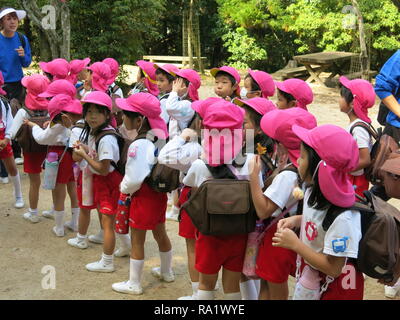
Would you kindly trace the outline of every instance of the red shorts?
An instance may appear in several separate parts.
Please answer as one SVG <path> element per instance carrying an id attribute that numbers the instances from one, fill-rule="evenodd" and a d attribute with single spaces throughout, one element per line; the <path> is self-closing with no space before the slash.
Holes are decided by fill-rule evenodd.
<path id="1" fill-rule="evenodd" d="M 74 162 L 72 158 L 72 154 L 71 150 L 67 149 L 59 165 L 56 183 L 65 184 L 75 181 L 73 171 L 73 164 Z M 48 151 L 49 152 L 55 152 L 57 153 L 59 158 L 61 157 L 65 149 L 65 146 L 49 146 Z"/>
<path id="2" fill-rule="evenodd" d="M 364 278 L 362 273 L 356 270 L 353 264 L 348 261 L 342 271 L 342 274 L 331 283 L 329 285 L 326 291 L 322 295 L 320 300 L 363 300 L 364 288 Z M 321 287 L 326 281 L 326 275 L 320 272 L 321 282 Z M 305 265 L 302 258 L 302 262 L 301 271 Z"/>
<path id="3" fill-rule="evenodd" d="M 8 158 L 13 157 L 13 151 L 10 143 L 8 143 L 5 148 L 0 151 L 0 159 L 4 159 Z"/>
<path id="4" fill-rule="evenodd" d="M 23 166 L 24 170 L 25 173 L 32 174 L 40 174 L 42 171 L 42 166 L 44 161 L 46 157 L 46 152 L 23 152 L 24 162 Z"/>
<path id="5" fill-rule="evenodd" d="M 204 235 L 198 232 L 198 237 L 196 241 L 195 252 L 195 268 L 200 272 L 204 274 L 214 274 L 218 273 L 221 267 L 233 272 L 242 272 L 248 235 L 246 234 L 242 235 L 224 236 L 225 237 L 208 236 Z"/>
<path id="6" fill-rule="evenodd" d="M 369 181 L 366 179 L 365 174 L 361 174 L 363 175 L 357 176 L 349 175 L 351 184 L 356 187 L 355 190 L 356 194 L 362 197 L 364 197 L 363 192 L 369 190 Z M 358 201 L 357 197 L 356 196 L 356 201 Z"/>
<path id="7" fill-rule="evenodd" d="M 106 176 L 103 176 L 95 174 L 93 176 L 94 202 L 98 208 L 101 214 L 111 215 L 115 215 L 117 212 L 118 202 L 120 193 L 119 188 L 121 182 L 123 177 L 118 171 L 115 170 L 111 172 Z"/>
<path id="8" fill-rule="evenodd" d="M 260 244 L 256 262 L 256 273 L 260 278 L 273 283 L 283 283 L 288 281 L 289 274 L 290 275 L 294 276 L 296 271 L 296 259 L 297 255 L 295 252 L 285 248 L 276 247 L 272 246 L 272 239 L 277 229 L 277 224 L 276 224 L 267 230 L 263 239 Z"/>
<path id="9" fill-rule="evenodd" d="M 189 239 L 195 239 L 196 237 L 196 229 L 192 222 L 191 218 L 189 216 L 185 210 L 181 210 L 181 215 L 179 225 L 179 235 L 184 238 Z M 181 193 L 179 199 L 179 206 L 182 206 L 188 199 L 189 193 L 191 189 L 190 187 L 185 186 L 181 191 Z"/>
<path id="10" fill-rule="evenodd" d="M 168 198 L 166 193 L 157 192 L 150 187 L 146 182 L 143 182 L 140 189 L 135 192 L 131 200 L 130 212 L 129 213 L 129 227 L 144 230 L 154 230 L 158 224 L 165 223 L 166 219 L 165 217 L 165 213 L 167 206 L 167 202 Z"/>
<path id="11" fill-rule="evenodd" d="M 82 203 L 82 171 L 80 171 L 77 181 L 77 194 L 79 205 L 80 208 L 89 210 L 96 209 L 97 207 L 97 205 L 95 203 L 91 206 L 84 206 Z"/>

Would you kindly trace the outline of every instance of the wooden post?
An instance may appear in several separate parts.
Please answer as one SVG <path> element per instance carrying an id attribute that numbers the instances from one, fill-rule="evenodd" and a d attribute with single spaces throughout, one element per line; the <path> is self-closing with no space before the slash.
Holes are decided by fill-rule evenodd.
<path id="1" fill-rule="evenodd" d="M 189 68 L 193 69 L 193 48 L 192 44 L 193 34 L 192 24 L 193 22 L 193 1 L 195 0 L 190 0 L 189 16 L 188 23 L 188 48 L 189 64 Z"/>
<path id="2" fill-rule="evenodd" d="M 370 66 L 368 54 L 367 50 L 365 32 L 363 19 L 357 0 L 352 0 L 352 3 L 356 12 L 358 20 L 359 29 L 360 47 L 361 51 L 360 56 L 361 67 L 362 77 L 363 79 L 370 80 L 369 77 L 369 66 Z"/>

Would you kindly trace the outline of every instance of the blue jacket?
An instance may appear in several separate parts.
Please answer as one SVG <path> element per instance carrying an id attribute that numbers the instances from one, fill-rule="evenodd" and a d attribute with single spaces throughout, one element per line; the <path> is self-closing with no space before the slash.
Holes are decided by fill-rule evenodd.
<path id="1" fill-rule="evenodd" d="M 23 72 L 22 67 L 29 67 L 32 61 L 31 52 L 30 46 L 27 38 L 24 34 L 23 36 L 25 39 L 25 57 L 20 57 L 15 49 L 23 45 L 22 44 L 17 33 L 11 38 L 4 37 L 0 32 L 0 69 L 3 75 L 5 83 L 11 82 L 15 82 L 20 81 L 23 77 Z"/>
<path id="2" fill-rule="evenodd" d="M 400 104 L 400 50 L 398 50 L 384 65 L 381 70 L 376 79 L 375 91 L 377 95 L 381 100 L 393 95 Z M 400 119 L 394 113 L 390 111 L 385 121 L 395 127 L 400 127 Z"/>

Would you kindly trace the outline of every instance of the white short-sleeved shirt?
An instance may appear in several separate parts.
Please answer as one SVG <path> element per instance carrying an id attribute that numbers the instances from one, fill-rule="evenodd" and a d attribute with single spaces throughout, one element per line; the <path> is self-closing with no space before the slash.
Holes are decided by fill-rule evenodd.
<path id="1" fill-rule="evenodd" d="M 357 258 L 359 242 L 362 236 L 361 231 L 361 217 L 359 211 L 349 210 L 346 211 L 337 216 L 337 217 L 327 231 L 324 231 L 322 225 L 324 219 L 327 213 L 327 210 L 317 210 L 308 206 L 308 200 L 311 193 L 311 188 L 308 188 L 305 193 L 300 237 L 302 242 L 317 252 L 333 256 L 340 257 Z"/>
<path id="2" fill-rule="evenodd" d="M 279 207 L 272 215 L 272 217 L 277 217 L 281 213 L 284 208 L 288 206 L 292 206 L 296 201 L 292 194 L 294 189 L 297 185 L 298 178 L 297 173 L 292 171 L 286 170 L 278 174 L 274 179 L 271 185 L 265 190 L 264 195 L 267 197 Z M 294 216 L 297 212 L 297 203 L 290 209 L 289 214 Z"/>
<path id="3" fill-rule="evenodd" d="M 38 144 L 44 145 L 55 146 L 65 146 L 69 145 L 69 140 L 71 131 L 60 124 L 54 124 L 50 123 L 44 130 L 40 126 L 36 125 L 32 127 L 32 135 L 35 140 Z"/>
<path id="4" fill-rule="evenodd" d="M 372 138 L 367 130 L 359 126 L 354 128 L 352 134 L 358 145 L 359 149 L 366 148 L 368 148 L 370 152 L 372 149 L 373 143 Z M 369 124 L 364 121 L 360 119 L 358 119 L 354 121 L 345 129 L 349 132 L 352 127 L 358 122 Z M 355 176 L 359 176 L 363 174 L 364 170 L 362 169 L 355 172 L 350 173 Z"/>
<path id="5" fill-rule="evenodd" d="M 102 137 L 99 143 L 95 159 L 97 160 L 95 161 L 110 160 L 116 164 L 119 160 L 120 156 L 119 155 L 119 147 L 117 139 L 114 135 L 107 135 Z M 95 150 L 95 139 L 91 134 L 89 136 L 88 146 L 90 150 Z M 99 173 L 90 166 L 90 170 L 95 174 L 99 174 Z M 114 171 L 114 167 L 110 164 L 109 172 Z"/>

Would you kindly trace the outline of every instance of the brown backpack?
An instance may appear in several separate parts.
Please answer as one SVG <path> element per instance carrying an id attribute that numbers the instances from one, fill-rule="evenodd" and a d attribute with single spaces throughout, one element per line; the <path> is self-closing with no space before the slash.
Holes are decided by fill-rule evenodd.
<path id="1" fill-rule="evenodd" d="M 38 144 L 33 137 L 32 132 L 32 127 L 26 124 L 22 124 L 15 137 L 15 138 L 25 153 L 26 152 L 47 152 L 47 146 Z M 34 123 L 38 124 L 42 129 L 44 124 L 44 123 L 50 120 L 50 119 L 46 110 L 40 111 L 33 111 L 23 107 L 28 114 L 30 118 L 29 120 Z"/>
<path id="2" fill-rule="evenodd" d="M 352 208 L 340 208 L 336 207 L 328 212 L 323 222 L 323 228 L 326 231 L 338 215 L 347 210 L 356 210 L 360 212 L 361 216 L 362 238 L 359 243 L 358 256 L 356 262 L 357 269 L 372 278 L 383 280 L 386 283 L 395 283 L 400 275 L 400 211 L 380 198 L 367 191 L 363 193 L 366 197 L 361 203 L 357 202 Z"/>
<path id="3" fill-rule="evenodd" d="M 188 201 L 183 204 L 181 208 L 185 210 L 191 219 L 194 225 L 202 234 L 206 235 L 221 236 L 243 234 L 247 234 L 255 230 L 257 216 L 252 200 L 249 181 L 229 178 L 231 179 L 213 179 L 204 181 L 197 190 L 192 193 Z"/>
<path id="4" fill-rule="evenodd" d="M 388 158 L 383 165 L 381 169 L 383 173 L 383 183 L 385 190 L 386 194 L 391 198 L 395 198 L 400 199 L 400 150 L 396 150 L 396 151 L 391 153 Z"/>

